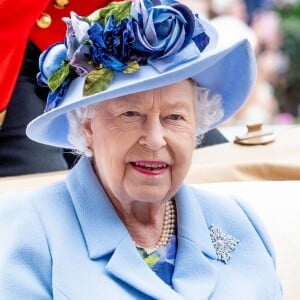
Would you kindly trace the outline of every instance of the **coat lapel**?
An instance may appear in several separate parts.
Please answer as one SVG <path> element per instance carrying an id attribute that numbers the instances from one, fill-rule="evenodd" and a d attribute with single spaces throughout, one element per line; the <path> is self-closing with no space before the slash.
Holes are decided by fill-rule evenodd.
<path id="1" fill-rule="evenodd" d="M 183 185 L 176 196 L 176 200 L 178 224 L 178 247 L 174 272 L 173 277 L 173 286 L 176 291 L 186 299 L 209 299 L 211 295 L 214 291 L 217 283 L 218 273 L 212 261 L 217 259 L 210 237 L 208 227 L 212 224 L 207 224 L 203 215 L 199 199 L 197 199 L 194 193 L 187 186 Z"/>
<path id="2" fill-rule="evenodd" d="M 89 161 L 86 157 L 82 157 L 73 170 L 69 174 L 66 180 L 66 183 L 71 196 L 78 220 L 80 224 L 87 248 L 90 259 L 97 259 L 112 252 L 118 243 L 128 235 L 128 232 L 116 213 L 111 203 L 107 197 L 95 174 Z"/>

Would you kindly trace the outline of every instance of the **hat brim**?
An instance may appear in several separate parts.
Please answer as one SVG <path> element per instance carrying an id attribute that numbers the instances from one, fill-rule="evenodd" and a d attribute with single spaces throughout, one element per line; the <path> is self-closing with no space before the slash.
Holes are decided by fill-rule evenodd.
<path id="1" fill-rule="evenodd" d="M 75 147 L 67 140 L 69 128 L 66 112 L 81 107 L 126 95 L 153 89 L 173 84 L 189 78 L 191 78 L 200 85 L 208 89 L 213 93 L 221 94 L 224 117 L 210 128 L 216 127 L 230 117 L 242 106 L 248 95 L 253 85 L 256 78 L 256 67 L 255 58 L 249 42 L 245 39 L 232 44 L 219 47 L 203 52 L 197 59 L 181 64 L 171 70 L 161 73 L 149 65 L 141 67 L 139 71 L 133 74 L 116 73 L 112 82 L 108 88 L 100 93 L 89 96 L 83 97 L 82 94 L 85 77 L 79 77 L 73 80 L 61 104 L 52 110 L 41 115 L 28 124 L 27 129 L 27 134 L 29 138 L 38 142 L 54 146 L 72 149 Z"/>

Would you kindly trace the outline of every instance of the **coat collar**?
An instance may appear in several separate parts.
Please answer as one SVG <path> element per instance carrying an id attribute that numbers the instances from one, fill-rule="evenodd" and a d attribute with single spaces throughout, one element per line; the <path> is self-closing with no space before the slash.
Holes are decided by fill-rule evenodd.
<path id="1" fill-rule="evenodd" d="M 209 299 L 217 284 L 218 274 L 217 270 L 212 261 L 217 259 L 210 237 L 208 228 L 211 224 L 207 224 L 201 208 L 200 202 L 193 190 L 184 184 L 178 192 L 176 196 L 176 201 L 178 225 L 178 247 L 174 272 L 173 277 L 173 288 L 187 299 Z"/>
<path id="2" fill-rule="evenodd" d="M 201 209 L 200 202 L 190 188 L 183 185 L 176 196 L 176 200 L 178 224 L 178 247 L 173 279 L 173 290 L 154 274 L 144 262 L 135 248 L 132 240 L 126 228 L 119 218 L 99 182 L 88 159 L 83 157 L 69 174 L 66 181 L 82 231 L 90 258 L 94 260 L 106 255 L 110 256 L 105 269 L 111 274 L 131 286 L 156 299 L 208 299 L 215 287 L 217 279 L 217 273 L 211 261 L 217 258 L 210 239 L 208 227 Z M 135 272 L 129 272 L 133 267 Z"/>
<path id="3" fill-rule="evenodd" d="M 120 220 L 100 183 L 94 171 L 88 158 L 82 157 L 66 178 L 66 184 L 72 199 L 73 203 L 85 240 L 90 259 L 96 259 L 111 253 L 122 240 L 129 235 L 125 227 Z"/>

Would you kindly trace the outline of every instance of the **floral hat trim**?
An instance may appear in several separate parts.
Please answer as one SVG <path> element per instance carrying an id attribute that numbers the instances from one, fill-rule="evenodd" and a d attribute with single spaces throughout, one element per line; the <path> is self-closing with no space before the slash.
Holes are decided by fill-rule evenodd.
<path id="1" fill-rule="evenodd" d="M 150 65 L 158 71 L 163 72 L 180 64 L 198 57 L 209 43 L 209 39 L 197 15 L 194 15 L 188 7 L 178 2 L 170 0 L 137 0 L 133 1 L 111 2 L 107 6 L 96 11 L 86 17 L 79 16 L 72 11 L 69 18 L 62 18 L 67 27 L 65 42 L 52 45 L 41 54 L 39 61 L 40 72 L 37 77 L 39 86 L 48 86 L 50 90 L 47 101 L 45 111 L 49 111 L 58 106 L 63 99 L 69 85 L 73 79 L 79 76 L 86 77 L 83 89 L 83 96 L 89 96 L 100 92 L 108 88 L 114 77 L 114 72 L 122 72 L 128 74 L 137 73 L 142 65 Z"/>

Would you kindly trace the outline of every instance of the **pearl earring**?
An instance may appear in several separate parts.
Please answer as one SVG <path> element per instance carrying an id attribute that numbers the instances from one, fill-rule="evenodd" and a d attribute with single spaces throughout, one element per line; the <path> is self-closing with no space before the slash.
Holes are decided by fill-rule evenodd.
<path id="1" fill-rule="evenodd" d="M 85 151 L 85 155 L 88 157 L 93 157 L 94 155 L 94 153 L 92 149 L 88 147 L 87 147 Z"/>

